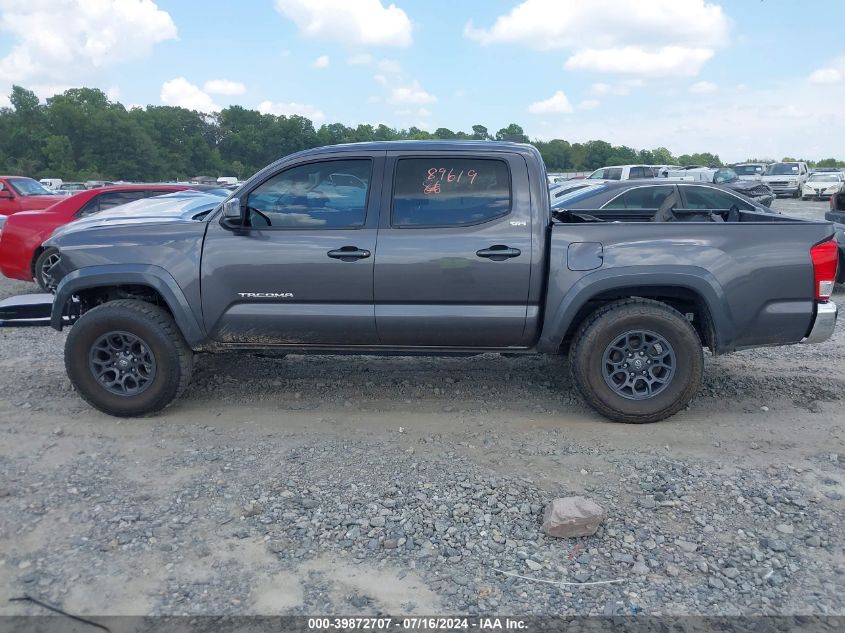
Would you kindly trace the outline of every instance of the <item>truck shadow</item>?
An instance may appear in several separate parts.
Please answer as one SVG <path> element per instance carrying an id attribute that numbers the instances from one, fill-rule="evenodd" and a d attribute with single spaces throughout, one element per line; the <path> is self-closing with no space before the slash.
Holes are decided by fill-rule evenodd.
<path id="1" fill-rule="evenodd" d="M 486 354 L 472 357 L 421 357 L 399 356 L 386 357 L 346 355 L 328 356 L 224 353 L 197 356 L 193 380 L 184 398 L 255 404 L 264 403 L 294 410 L 306 410 L 326 406 L 355 409 L 476 412 L 498 410 L 544 413 L 583 411 L 587 408 L 571 381 L 566 358 L 532 355 L 507 357 L 496 354 Z M 754 358 L 735 356 L 714 358 L 708 354 L 701 388 L 693 405 L 715 399 L 725 406 L 751 399 L 759 400 L 761 404 L 789 399 L 804 407 L 813 401 L 839 401 L 845 393 L 845 378 L 779 369 Z"/>

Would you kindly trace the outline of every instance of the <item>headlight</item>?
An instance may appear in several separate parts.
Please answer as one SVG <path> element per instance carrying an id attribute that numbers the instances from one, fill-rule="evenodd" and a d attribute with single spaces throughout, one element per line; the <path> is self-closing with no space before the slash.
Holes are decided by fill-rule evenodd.
<path id="1" fill-rule="evenodd" d="M 789 185 L 792 186 L 796 186 L 798 183 L 798 181 L 796 180 L 791 180 L 793 181 L 789 181 Z"/>

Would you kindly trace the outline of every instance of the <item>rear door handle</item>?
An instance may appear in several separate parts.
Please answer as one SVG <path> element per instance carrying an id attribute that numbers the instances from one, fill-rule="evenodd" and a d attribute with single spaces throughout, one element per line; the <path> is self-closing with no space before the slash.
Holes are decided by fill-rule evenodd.
<path id="1" fill-rule="evenodd" d="M 517 257 L 521 255 L 521 251 L 515 248 L 511 248 L 505 245 L 495 245 L 485 249 L 481 249 L 476 252 L 476 256 L 490 259 L 494 261 L 503 261 L 507 259 Z"/>
<path id="2" fill-rule="evenodd" d="M 342 261 L 350 262 L 370 257 L 371 253 L 369 250 L 361 249 L 355 246 L 345 246 L 338 249 L 328 251 L 327 255 L 331 258 L 338 259 Z"/>

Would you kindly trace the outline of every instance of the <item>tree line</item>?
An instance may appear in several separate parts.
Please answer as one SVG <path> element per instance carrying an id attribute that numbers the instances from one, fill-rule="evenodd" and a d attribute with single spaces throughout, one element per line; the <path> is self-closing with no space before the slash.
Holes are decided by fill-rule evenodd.
<path id="1" fill-rule="evenodd" d="M 296 151 L 329 144 L 371 141 L 421 139 L 464 139 L 532 142 L 540 151 L 549 171 L 587 171 L 609 165 L 635 163 L 722 166 L 719 156 L 708 152 L 674 156 L 666 147 L 640 151 L 626 146 L 615 146 L 601 139 L 576 144 L 561 139 L 529 141 L 521 126 L 513 123 L 491 134 L 484 125 L 473 125 L 469 132 L 438 128 L 433 133 L 414 127 L 402 129 L 364 124 L 352 127 L 336 122 L 315 127 L 311 120 L 301 116 L 275 116 L 233 105 L 211 115 L 173 106 L 124 107 L 96 88 L 74 88 L 41 102 L 34 92 L 15 85 L 10 95 L 11 107 L 0 108 L 0 173 L 40 178 L 53 177 L 68 181 L 98 179 L 140 181 L 163 181 L 182 180 L 201 175 L 233 175 L 244 179 L 276 159 Z M 845 166 L 845 162 L 830 158 L 815 164 L 819 166 Z"/>

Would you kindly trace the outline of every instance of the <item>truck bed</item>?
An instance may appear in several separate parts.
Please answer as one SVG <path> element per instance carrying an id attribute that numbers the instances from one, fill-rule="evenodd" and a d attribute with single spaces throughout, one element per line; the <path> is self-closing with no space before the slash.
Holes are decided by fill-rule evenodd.
<path id="1" fill-rule="evenodd" d="M 625 212 L 625 217 L 599 210 L 580 210 L 572 214 L 557 212 L 550 233 L 549 284 L 544 311 L 553 321 L 544 323 L 543 331 L 551 332 L 568 318 L 577 322 L 577 314 L 570 314 L 566 306 L 584 304 L 578 297 L 582 291 L 592 298 L 606 287 L 608 292 L 642 296 L 690 303 L 690 312 L 707 313 L 707 318 L 694 323 L 704 342 L 717 354 L 760 345 L 782 345 L 800 342 L 810 332 L 816 313 L 813 267 L 809 249 L 832 236 L 831 223 L 807 221 L 777 214 L 738 212 L 713 211 L 677 212 L 673 221 L 653 221 L 654 211 Z"/>

